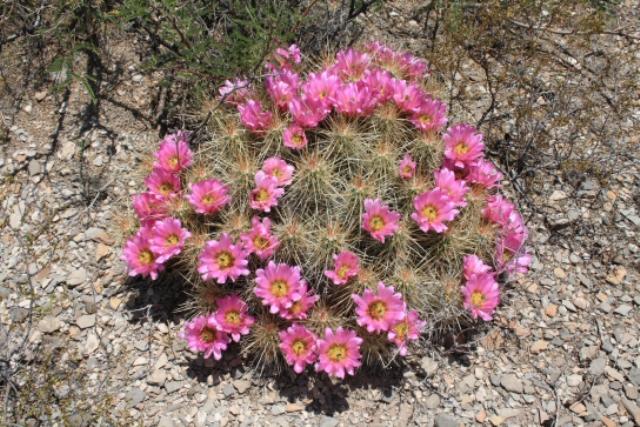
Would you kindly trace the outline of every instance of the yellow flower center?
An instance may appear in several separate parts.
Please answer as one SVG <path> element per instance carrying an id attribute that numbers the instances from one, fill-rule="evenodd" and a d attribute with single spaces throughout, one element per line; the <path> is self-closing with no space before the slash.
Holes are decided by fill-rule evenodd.
<path id="1" fill-rule="evenodd" d="M 257 192 L 257 193 L 255 197 L 257 201 L 262 202 L 263 202 L 269 199 L 269 193 L 266 189 L 262 188 Z"/>
<path id="2" fill-rule="evenodd" d="M 379 320 L 383 318 L 387 310 L 387 308 L 386 304 L 382 301 L 376 301 L 371 304 L 370 304 L 368 308 L 368 312 L 369 316 L 375 320 Z"/>
<path id="3" fill-rule="evenodd" d="M 277 178 L 279 178 L 283 176 L 283 171 L 281 169 L 277 168 L 272 171 L 272 175 Z"/>
<path id="4" fill-rule="evenodd" d="M 225 321 L 230 324 L 235 325 L 239 325 L 240 323 L 241 318 L 240 313 L 234 310 L 231 310 L 226 313 L 225 314 Z"/>
<path id="5" fill-rule="evenodd" d="M 424 114 L 419 117 L 419 122 L 423 125 L 427 125 L 431 123 L 432 119 L 432 117 L 431 116 L 427 114 Z"/>
<path id="6" fill-rule="evenodd" d="M 269 240 L 265 238 L 262 236 L 258 236 L 253 239 L 253 243 L 255 247 L 259 249 L 263 249 L 267 248 L 269 244 Z"/>
<path id="7" fill-rule="evenodd" d="M 347 347 L 343 344 L 334 344 L 329 347 L 327 354 L 328 358 L 333 362 L 340 362 L 347 357 Z"/>
<path id="8" fill-rule="evenodd" d="M 167 237 L 166 241 L 168 245 L 175 245 L 179 243 L 179 236 L 175 234 L 172 234 Z"/>
<path id="9" fill-rule="evenodd" d="M 374 215 L 370 220 L 369 224 L 371 229 L 375 232 L 379 231 L 380 230 L 385 227 L 385 222 L 383 218 L 382 217 L 378 215 Z"/>
<path id="10" fill-rule="evenodd" d="M 224 269 L 228 268 L 234 264 L 235 260 L 233 256 L 230 252 L 226 251 L 223 251 L 216 255 L 216 261 L 218 265 L 219 268 Z"/>
<path id="11" fill-rule="evenodd" d="M 399 323 L 393 328 L 397 338 L 400 341 L 404 341 L 406 336 L 408 332 L 408 325 L 406 320 L 404 321 Z"/>
<path id="12" fill-rule="evenodd" d="M 152 252 L 148 249 L 144 249 L 139 253 L 138 258 L 141 264 L 148 265 L 150 264 L 154 261 L 154 257 Z"/>
<path id="13" fill-rule="evenodd" d="M 471 295 L 471 304 L 477 307 L 481 307 L 484 304 L 485 300 L 485 296 L 482 292 L 478 291 L 474 291 Z"/>
<path id="14" fill-rule="evenodd" d="M 207 343 L 210 343 L 214 341 L 216 337 L 216 332 L 215 330 L 208 327 L 206 327 L 201 331 L 200 336 L 201 340 Z"/>
<path id="15" fill-rule="evenodd" d="M 303 139 L 301 135 L 299 134 L 294 134 L 292 138 L 292 140 L 295 146 L 301 146 L 303 143 Z"/>
<path id="16" fill-rule="evenodd" d="M 413 168 L 411 166 L 407 165 L 403 167 L 403 173 L 407 175 L 411 175 L 413 172 Z"/>
<path id="17" fill-rule="evenodd" d="M 169 183 L 163 183 L 159 186 L 159 190 L 162 195 L 166 195 L 170 194 L 173 190 L 173 188 L 171 184 Z"/>
<path id="18" fill-rule="evenodd" d="M 206 205 L 210 205 L 214 203 L 215 199 L 211 194 L 205 194 L 201 199 L 202 203 Z"/>
<path id="19" fill-rule="evenodd" d="M 438 215 L 438 211 L 436 207 L 432 205 L 426 205 L 422 210 L 422 216 L 424 217 L 430 221 L 434 221 L 437 217 Z"/>
<path id="20" fill-rule="evenodd" d="M 177 156 L 172 156 L 169 160 L 168 162 L 170 167 L 174 168 L 178 166 L 179 162 L 179 160 Z"/>
<path id="21" fill-rule="evenodd" d="M 338 270 L 337 274 L 339 278 L 344 279 L 345 279 L 350 268 L 346 265 L 342 265 Z"/>
<path id="22" fill-rule="evenodd" d="M 289 312 L 292 314 L 296 315 L 302 312 L 303 311 L 303 307 L 300 301 L 295 301 L 289 309 Z"/>
<path id="23" fill-rule="evenodd" d="M 462 155 L 467 153 L 468 151 L 469 153 L 470 147 L 464 142 L 459 142 L 454 148 L 455 153 L 459 155 Z"/>
<path id="24" fill-rule="evenodd" d="M 291 347 L 293 352 L 298 356 L 303 355 L 306 351 L 307 347 L 306 343 L 303 340 L 299 339 L 295 339 L 297 340 L 294 340 Z"/>
<path id="25" fill-rule="evenodd" d="M 271 284 L 271 290 L 270 288 L 272 295 L 273 295 L 278 298 L 282 298 L 288 294 L 289 288 L 288 284 L 285 280 L 277 279 L 279 280 L 274 280 Z"/>

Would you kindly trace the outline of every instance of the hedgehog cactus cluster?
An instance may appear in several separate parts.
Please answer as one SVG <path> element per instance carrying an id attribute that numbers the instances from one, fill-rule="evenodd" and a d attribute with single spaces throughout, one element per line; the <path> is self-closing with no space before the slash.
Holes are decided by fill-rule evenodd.
<path id="1" fill-rule="evenodd" d="M 449 124 L 446 105 L 429 91 L 427 61 L 374 43 L 340 52 L 320 65 L 304 64 L 296 46 L 277 50 L 268 60 L 263 81 L 227 81 L 220 91 L 220 108 L 213 110 L 206 137 L 195 144 L 185 131 L 166 136 L 155 153 L 154 163 L 145 181 L 146 191 L 134 196 L 133 207 L 140 227 L 126 243 L 123 256 L 131 275 L 156 279 L 160 273 L 189 283 L 193 298 L 188 307 L 192 315 L 181 333 L 191 350 L 219 360 L 230 345 L 239 345 L 243 355 L 263 365 L 291 367 L 297 374 L 309 367 L 340 379 L 353 374 L 362 364 L 385 363 L 406 353 L 421 337 L 432 338 L 478 320 L 490 321 L 499 303 L 501 288 L 497 278 L 504 273 L 526 272 L 530 259 L 523 248 L 528 232 L 514 204 L 498 193 L 502 175 L 484 155 L 483 135 L 469 124 Z"/>

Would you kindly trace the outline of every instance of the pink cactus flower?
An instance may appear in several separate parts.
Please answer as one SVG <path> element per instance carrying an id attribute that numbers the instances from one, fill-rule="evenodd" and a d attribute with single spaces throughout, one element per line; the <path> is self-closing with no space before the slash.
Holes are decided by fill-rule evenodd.
<path id="1" fill-rule="evenodd" d="M 261 220 L 256 215 L 252 219 L 252 227 L 250 231 L 241 235 L 240 238 L 243 243 L 244 247 L 248 254 L 255 254 L 263 261 L 267 259 L 273 255 L 279 246 L 280 243 L 277 237 L 271 233 L 271 220 L 266 217 Z"/>
<path id="2" fill-rule="evenodd" d="M 399 175 L 403 180 L 408 180 L 414 177 L 416 169 L 417 164 L 413 159 L 410 154 L 405 154 L 399 165 Z"/>
<path id="3" fill-rule="evenodd" d="M 241 276 L 248 276 L 250 272 L 247 267 L 248 263 L 247 256 L 242 247 L 234 244 L 227 233 L 223 233 L 220 237 L 218 241 L 214 240 L 207 241 L 199 259 L 198 271 L 201 275 L 204 281 L 214 279 L 220 284 L 224 284 L 229 279 L 234 282 Z"/>
<path id="4" fill-rule="evenodd" d="M 382 104 L 392 99 L 394 92 L 394 78 L 390 73 L 384 70 L 376 69 L 374 71 L 368 72 L 363 80 L 364 84 L 368 87 L 369 91 L 375 99 L 375 104 Z"/>
<path id="5" fill-rule="evenodd" d="M 422 231 L 427 232 L 433 230 L 438 233 L 444 233 L 448 228 L 445 223 L 453 220 L 459 212 L 455 207 L 454 202 L 441 190 L 437 188 L 436 189 L 423 193 L 415 197 L 414 202 L 414 206 L 415 210 L 411 217 L 418 225 Z"/>
<path id="6" fill-rule="evenodd" d="M 293 302 L 291 306 L 285 310 L 280 310 L 279 315 L 283 318 L 289 320 L 303 320 L 307 318 L 309 310 L 313 307 L 320 297 L 307 289 L 307 282 L 302 281 L 300 285 L 299 291 L 301 298 Z"/>
<path id="7" fill-rule="evenodd" d="M 454 172 L 446 168 L 442 168 L 434 173 L 436 187 L 443 191 L 450 199 L 456 207 L 463 207 L 467 205 L 465 197 L 469 189 L 464 180 L 457 180 Z"/>
<path id="8" fill-rule="evenodd" d="M 335 332 L 326 327 L 324 338 L 317 340 L 316 345 L 318 360 L 315 365 L 316 372 L 324 372 L 331 376 L 344 379 L 345 375 L 354 375 L 356 369 L 361 366 L 361 356 L 360 347 L 363 341 L 362 338 L 358 337 L 355 331 L 338 327 Z"/>
<path id="9" fill-rule="evenodd" d="M 296 44 L 291 44 L 287 49 L 281 48 L 276 49 L 274 56 L 280 67 L 285 69 L 295 64 L 299 64 L 301 61 L 301 52 L 299 48 Z"/>
<path id="10" fill-rule="evenodd" d="M 506 271 L 509 273 L 526 273 L 533 258 L 523 250 L 524 244 L 528 236 L 528 231 L 520 215 L 515 211 L 510 217 L 510 221 L 503 230 L 504 236 L 498 241 L 496 251 L 496 262 L 499 267 L 500 271 Z"/>
<path id="11" fill-rule="evenodd" d="M 173 197 L 179 193 L 181 189 L 181 185 L 179 176 L 163 169 L 154 168 L 150 175 L 145 179 L 145 183 L 151 193 L 155 194 L 164 198 L 169 198 Z"/>
<path id="12" fill-rule="evenodd" d="M 416 128 L 424 132 L 440 132 L 446 125 L 448 121 L 446 104 L 439 100 L 427 96 L 420 104 L 416 106 L 409 120 L 416 126 Z"/>
<path id="13" fill-rule="evenodd" d="M 471 165 L 469 173 L 466 178 L 470 182 L 472 183 L 488 189 L 494 188 L 500 186 L 500 182 L 503 178 L 502 172 L 501 174 L 490 160 L 480 159 Z"/>
<path id="14" fill-rule="evenodd" d="M 373 112 L 377 105 L 377 100 L 374 95 L 365 84 L 355 83 L 350 83 L 342 86 L 337 92 L 334 100 L 336 110 L 348 116 L 368 116 Z"/>
<path id="15" fill-rule="evenodd" d="M 294 166 L 289 164 L 279 157 L 275 156 L 265 160 L 263 164 L 262 171 L 267 175 L 277 180 L 277 185 L 281 187 L 287 186 L 291 184 L 293 180 L 293 174 L 295 170 Z"/>
<path id="16" fill-rule="evenodd" d="M 408 349 L 408 342 L 418 340 L 426 322 L 420 319 L 418 313 L 414 310 L 406 312 L 402 320 L 392 325 L 388 332 L 387 338 L 398 347 L 398 353 L 402 356 L 406 356 Z"/>
<path id="17" fill-rule="evenodd" d="M 284 130 L 283 134 L 284 146 L 292 149 L 299 150 L 307 146 L 308 142 L 304 129 L 295 123 L 290 125 Z"/>
<path id="18" fill-rule="evenodd" d="M 330 279 L 335 285 L 344 285 L 352 278 L 358 275 L 360 268 L 358 255 L 348 250 L 344 250 L 333 256 L 334 264 L 334 270 L 325 270 L 324 275 Z"/>
<path id="19" fill-rule="evenodd" d="M 317 357 L 315 352 L 316 348 L 316 336 L 302 325 L 294 324 L 285 331 L 279 333 L 280 342 L 279 346 L 288 364 L 292 366 L 295 372 L 299 374 L 303 372 L 307 365 L 314 363 Z"/>
<path id="20" fill-rule="evenodd" d="M 383 44 L 379 42 L 376 41 L 368 43 L 365 47 L 366 51 L 370 53 L 375 61 L 381 65 L 385 67 L 390 67 L 393 63 L 395 58 L 395 54 L 394 50 Z"/>
<path id="21" fill-rule="evenodd" d="M 399 229 L 400 213 L 393 211 L 379 199 L 365 199 L 364 204 L 365 212 L 362 218 L 362 227 L 371 234 L 373 238 L 383 243 L 385 242 L 386 237 L 393 235 Z"/>
<path id="22" fill-rule="evenodd" d="M 229 191 L 227 186 L 217 179 L 207 179 L 190 185 L 191 192 L 187 199 L 197 213 L 204 214 L 214 214 L 220 211 L 223 207 L 229 203 L 231 199 L 228 193 Z"/>
<path id="23" fill-rule="evenodd" d="M 263 171 L 258 171 L 255 176 L 256 188 L 250 192 L 250 207 L 253 209 L 269 213 L 272 207 L 277 206 L 278 200 L 284 193 L 284 189 L 279 187 L 277 179 L 268 175 Z"/>
<path id="24" fill-rule="evenodd" d="M 237 79 L 233 81 L 227 80 L 223 83 L 225 84 L 219 88 L 219 93 L 224 102 L 233 105 L 238 105 L 244 103 L 247 99 L 249 95 L 249 83 L 247 80 Z"/>
<path id="25" fill-rule="evenodd" d="M 482 213 L 485 219 L 501 226 L 502 227 L 506 227 L 510 221 L 510 219 L 516 212 L 515 206 L 509 200 L 498 194 L 499 195 L 494 195 L 487 198 L 487 203 Z"/>
<path id="26" fill-rule="evenodd" d="M 133 208 L 142 225 L 151 225 L 156 221 L 165 218 L 168 214 L 167 200 L 163 197 L 150 192 L 147 192 L 139 194 L 133 196 Z"/>
<path id="27" fill-rule="evenodd" d="M 358 82 L 364 75 L 371 63 L 371 58 L 368 54 L 360 52 L 354 49 L 347 49 L 349 50 L 339 52 L 336 56 L 336 62 L 333 68 L 340 79 L 344 82 Z"/>
<path id="28" fill-rule="evenodd" d="M 412 80 L 421 80 L 429 74 L 429 67 L 427 61 L 423 59 L 416 57 L 409 53 L 404 53 L 396 56 L 396 60 L 400 67 L 402 73 L 407 79 Z"/>
<path id="29" fill-rule="evenodd" d="M 459 124 L 449 128 L 443 137 L 445 145 L 445 158 L 453 162 L 456 168 L 463 169 L 472 165 L 473 163 L 482 158 L 484 148 L 483 139 L 483 135 L 472 126 L 467 124 Z"/>
<path id="30" fill-rule="evenodd" d="M 189 231 L 181 226 L 181 222 L 177 219 L 173 218 L 168 218 L 162 220 L 156 221 L 153 226 L 150 241 L 150 248 L 157 256 L 157 262 L 162 263 L 179 254 L 184 247 L 185 241 L 192 235 Z"/>
<path id="31" fill-rule="evenodd" d="M 121 259 L 127 263 L 129 272 L 129 276 L 134 276 L 151 277 L 152 280 L 156 280 L 160 271 L 164 270 L 164 265 L 157 260 L 157 256 L 151 249 L 150 239 L 152 234 L 150 227 L 144 227 L 139 230 L 137 234 L 128 240 L 125 245 Z"/>
<path id="32" fill-rule="evenodd" d="M 306 96 L 296 96 L 290 101 L 288 106 L 290 114 L 296 124 L 304 128 L 313 128 L 318 126 L 320 122 L 326 118 L 330 111 L 325 102 L 322 102 Z"/>
<path id="33" fill-rule="evenodd" d="M 481 274 L 489 273 L 492 269 L 482 261 L 478 256 L 474 255 L 466 255 L 463 261 L 463 265 L 464 275 L 465 279 L 470 280 L 473 276 Z"/>
<path id="34" fill-rule="evenodd" d="M 267 91 L 279 109 L 286 109 L 289 103 L 298 92 L 299 84 L 299 75 L 289 70 L 281 70 L 281 71 L 272 76 L 268 76 L 265 83 Z"/>
<path id="35" fill-rule="evenodd" d="M 255 294 L 262 300 L 263 305 L 269 306 L 272 314 L 284 312 L 292 306 L 294 302 L 300 300 L 303 296 L 306 283 L 301 277 L 300 267 L 291 267 L 285 264 L 276 264 L 271 260 L 265 269 L 256 269 L 256 286 L 254 289 Z"/>
<path id="36" fill-rule="evenodd" d="M 325 69 L 322 73 L 310 73 L 307 78 L 306 82 L 302 87 L 302 92 L 305 98 L 315 100 L 323 110 L 329 109 L 332 105 L 334 97 L 340 86 L 339 80 L 337 76 Z"/>
<path id="37" fill-rule="evenodd" d="M 216 302 L 217 309 L 214 315 L 220 330 L 230 335 L 234 342 L 238 342 L 242 335 L 247 335 L 255 321 L 253 317 L 248 314 L 248 305 L 238 295 L 230 295 L 219 299 Z"/>
<path id="38" fill-rule="evenodd" d="M 464 299 L 464 308 L 468 310 L 474 319 L 479 317 L 486 321 L 490 321 L 499 301 L 500 294 L 499 287 L 492 274 L 486 273 L 472 276 L 462 288 L 462 292 Z"/>
<path id="39" fill-rule="evenodd" d="M 155 154 L 156 160 L 154 164 L 154 168 L 163 169 L 171 173 L 178 173 L 191 165 L 193 160 L 193 156 L 188 144 L 188 133 L 180 131 L 173 134 L 167 135 L 163 140 Z"/>
<path id="40" fill-rule="evenodd" d="M 215 315 L 203 315 L 197 317 L 186 323 L 183 330 L 180 334 L 180 338 L 187 341 L 188 346 L 192 351 L 204 353 L 204 358 L 210 358 L 212 355 L 216 361 L 222 359 L 222 352 L 226 350 L 229 342 L 229 338 L 227 334 L 222 331 L 215 319 Z"/>
<path id="41" fill-rule="evenodd" d="M 391 326 L 403 319 L 405 314 L 405 303 L 401 294 L 396 292 L 392 286 L 387 287 L 383 282 L 379 282 L 376 294 L 369 289 L 366 288 L 362 296 L 353 293 L 352 297 L 356 304 L 356 312 L 358 325 L 365 327 L 369 333 L 387 332 Z"/>
<path id="42" fill-rule="evenodd" d="M 249 99 L 244 103 L 239 105 L 238 109 L 240 113 L 240 118 L 242 123 L 246 128 L 255 133 L 260 134 L 269 129 L 273 122 L 273 115 L 271 112 L 263 110 L 262 104 L 257 100 Z"/>
<path id="43" fill-rule="evenodd" d="M 414 83 L 410 83 L 404 80 L 394 79 L 394 89 L 393 99 L 398 108 L 405 112 L 412 114 L 416 111 L 423 105 L 427 98 L 427 96 L 423 89 L 418 85 Z"/>

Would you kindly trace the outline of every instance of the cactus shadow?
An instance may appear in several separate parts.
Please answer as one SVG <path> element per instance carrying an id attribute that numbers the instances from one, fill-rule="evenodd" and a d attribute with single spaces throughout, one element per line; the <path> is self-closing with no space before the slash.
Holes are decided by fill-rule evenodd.
<path id="1" fill-rule="evenodd" d="M 178 322 L 187 316 L 184 307 L 189 299 L 189 285 L 177 274 L 163 274 L 155 281 L 138 278 L 128 278 L 125 282 L 122 290 L 128 294 L 124 310 L 129 313 L 128 319 L 130 323 L 143 323 L 147 321 L 162 322 Z"/>

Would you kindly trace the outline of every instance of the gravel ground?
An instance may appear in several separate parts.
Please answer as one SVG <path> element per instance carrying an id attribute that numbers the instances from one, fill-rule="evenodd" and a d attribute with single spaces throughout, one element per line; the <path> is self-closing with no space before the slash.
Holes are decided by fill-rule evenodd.
<path id="1" fill-rule="evenodd" d="M 118 224 L 130 194 L 139 190 L 138 167 L 159 138 L 157 132 L 128 110 L 104 102 L 87 127 L 85 112 L 90 99 L 75 85 L 64 105 L 47 88 L 25 94 L 16 111 L 14 103 L 3 99 L 0 111 L 9 131 L 0 160 L 1 194 L 0 281 L 0 355 L 12 371 L 16 390 L 30 393 L 34 376 L 39 379 L 47 408 L 17 421 L 26 425 L 84 425 L 102 422 L 123 425 L 137 423 L 162 426 L 247 425 L 391 425 L 452 426 L 477 424 L 494 425 L 640 425 L 640 249 L 640 161 L 623 160 L 606 185 L 586 179 L 578 189 L 562 183 L 548 181 L 529 197 L 538 209 L 529 220 L 535 262 L 528 276 L 511 281 L 509 294 L 490 329 L 471 344 L 452 352 L 432 348 L 411 357 L 403 367 L 381 372 L 365 371 L 341 385 L 327 380 L 285 377 L 261 378 L 230 351 L 224 363 L 212 363 L 189 353 L 175 335 L 183 320 L 171 290 L 128 281 L 120 256 Z M 146 112 L 159 76 L 142 75 L 133 56 L 126 71 L 112 87 L 113 98 Z"/>

